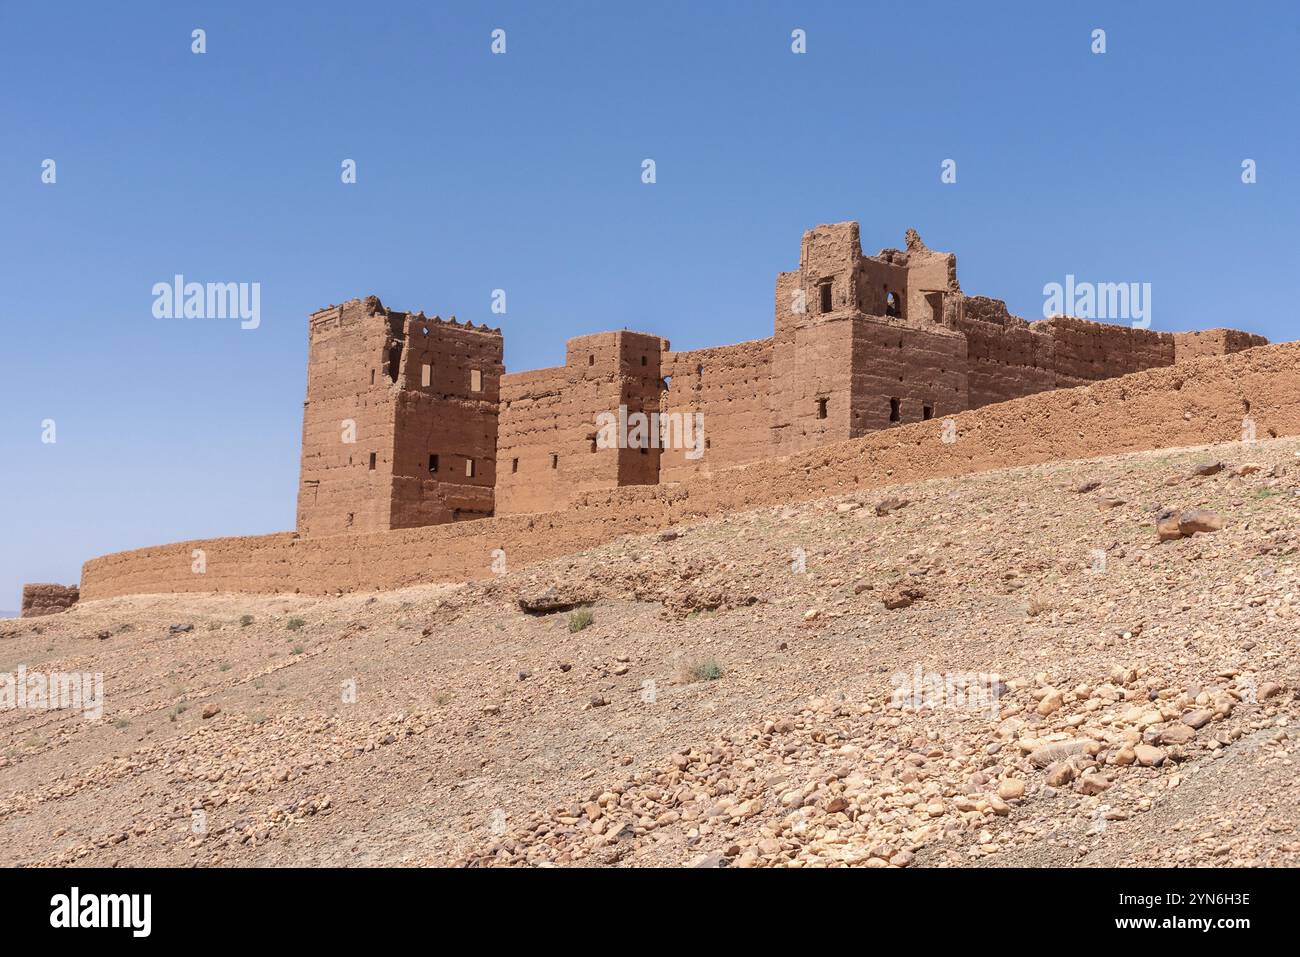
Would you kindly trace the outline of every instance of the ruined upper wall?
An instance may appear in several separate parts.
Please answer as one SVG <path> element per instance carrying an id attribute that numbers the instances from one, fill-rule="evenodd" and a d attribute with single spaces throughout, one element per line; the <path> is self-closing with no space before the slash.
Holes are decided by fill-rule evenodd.
<path id="1" fill-rule="evenodd" d="M 393 454 L 392 529 L 487 517 L 493 514 L 500 384 L 504 371 L 501 331 L 416 315 L 403 315 L 402 330 L 404 344 L 397 383 L 395 440 Z"/>
<path id="2" fill-rule="evenodd" d="M 78 585 L 68 586 L 50 583 L 31 583 L 23 585 L 20 616 L 24 618 L 41 616 L 58 613 L 67 610 L 78 602 L 80 594 Z"/>

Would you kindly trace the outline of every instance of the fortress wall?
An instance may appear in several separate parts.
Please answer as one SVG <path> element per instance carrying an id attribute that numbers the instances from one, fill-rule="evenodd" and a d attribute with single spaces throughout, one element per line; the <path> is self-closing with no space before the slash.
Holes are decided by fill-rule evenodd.
<path id="1" fill-rule="evenodd" d="M 1224 355 L 1246 349 L 1267 345 L 1269 341 L 1264 337 L 1233 329 L 1220 328 L 1201 331 L 1174 333 L 1175 347 L 1175 361 L 1180 363 L 1190 359 L 1205 356 Z"/>
<path id="2" fill-rule="evenodd" d="M 705 455 L 692 459 L 683 448 L 664 448 L 660 462 L 660 482 L 682 481 L 701 471 L 713 471 L 770 457 L 770 415 L 768 402 L 772 339 L 763 339 L 722 347 L 663 354 L 662 377 L 670 382 L 660 411 L 684 416 L 703 415 Z"/>
<path id="3" fill-rule="evenodd" d="M 1044 321 L 1053 339 L 1053 354 L 1057 388 L 1066 388 L 1147 369 L 1173 365 L 1175 360 L 1175 340 L 1173 334 L 1134 328 L 1130 326 L 1065 317 L 1054 317 Z"/>
<path id="4" fill-rule="evenodd" d="M 913 325 L 867 318 L 852 322 L 852 386 L 844 401 L 852 401 L 849 436 L 857 436 L 903 423 L 923 421 L 927 417 L 938 418 L 967 410 L 968 394 L 965 339 L 936 322 L 929 328 L 918 328 Z M 898 400 L 898 420 L 892 420 L 894 399 Z"/>
<path id="5" fill-rule="evenodd" d="M 774 423 L 772 435 L 775 455 L 791 454 L 818 445 L 842 440 L 851 436 L 854 339 L 854 313 L 818 316 L 793 327 L 777 337 L 774 345 L 769 403 Z"/>
<path id="6" fill-rule="evenodd" d="M 658 484 L 660 479 L 661 449 L 654 433 L 663 393 L 662 360 L 669 343 L 660 337 L 628 331 L 614 333 L 618 364 L 616 401 L 602 411 L 621 416 L 621 407 L 626 407 L 629 418 L 627 444 L 616 451 L 618 465 L 615 486 Z M 584 486 L 588 488 L 609 487 L 607 482 L 597 482 Z M 638 412 L 643 414 L 644 419 L 630 419 Z M 597 456 L 605 454 L 598 450 Z"/>
<path id="7" fill-rule="evenodd" d="M 981 297 L 965 297 L 957 329 L 967 337 L 967 367 L 970 407 L 975 408 L 1055 388 L 1054 343 L 1051 336 L 1035 330 L 1033 324 L 1009 313 L 1003 301 Z"/>
<path id="8" fill-rule="evenodd" d="M 944 443 L 938 421 L 904 425 L 778 460 L 762 462 L 669 486 L 635 486 L 577 494 L 568 511 L 358 535 L 297 540 L 291 533 L 175 544 L 94 558 L 82 567 L 82 601 L 133 593 L 247 591 L 326 593 L 488 577 L 492 549 L 504 548 L 510 568 L 592 547 L 617 537 L 716 514 L 1019 465 L 1238 440 L 1246 401 L 1261 438 L 1300 434 L 1300 392 L 1294 386 L 1300 343 L 1286 343 L 1224 356 L 1201 358 L 1079 388 L 1044 393 L 957 414 L 956 442 Z M 197 575 L 190 570 L 194 547 L 207 551 L 207 574 Z"/>
<path id="9" fill-rule="evenodd" d="M 524 372 L 504 374 L 501 380 L 495 496 L 496 515 L 543 511 L 563 507 L 569 498 L 558 467 L 552 467 L 552 455 L 557 456 L 566 440 L 565 432 L 574 416 L 572 409 L 573 396 L 567 391 L 568 383 L 564 366 Z"/>
<path id="10" fill-rule="evenodd" d="M 658 481 L 659 449 L 597 447 L 597 417 L 602 413 L 617 415 L 622 405 L 630 412 L 658 412 L 661 390 L 660 365 L 666 341 L 657 336 L 621 331 L 577 337 L 567 342 L 565 366 L 503 376 L 498 424 L 496 515 L 561 509 L 576 492 Z"/>

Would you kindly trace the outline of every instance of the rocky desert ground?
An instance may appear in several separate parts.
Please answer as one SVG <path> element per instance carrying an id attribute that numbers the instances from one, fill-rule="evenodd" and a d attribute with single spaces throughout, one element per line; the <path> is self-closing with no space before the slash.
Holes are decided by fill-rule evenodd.
<path id="1" fill-rule="evenodd" d="M 103 673 L 104 716 L 28 708 L 0 710 L 0 859 L 22 865 L 872 866 L 1300 865 L 1300 794 L 1293 753 L 1300 681 L 1300 439 L 1276 439 L 1024 467 L 728 515 L 470 584 L 347 596 L 140 596 L 82 603 L 62 615 L 0 622 L 0 671 Z"/>

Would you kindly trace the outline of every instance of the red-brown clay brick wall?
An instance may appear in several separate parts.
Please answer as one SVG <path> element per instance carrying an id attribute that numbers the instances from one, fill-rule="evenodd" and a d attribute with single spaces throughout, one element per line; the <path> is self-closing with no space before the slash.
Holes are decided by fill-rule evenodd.
<path id="1" fill-rule="evenodd" d="M 502 362 L 502 338 L 499 332 L 409 316 L 404 320 L 405 338 L 396 408 L 391 528 L 403 528 L 490 516 L 493 512 L 500 384 L 504 369 Z"/>
<path id="2" fill-rule="evenodd" d="M 853 322 L 853 404 L 850 437 L 902 423 L 916 422 L 955 414 L 968 408 L 966 341 L 962 336 L 937 323 L 924 329 L 884 320 L 860 319 Z M 898 402 L 897 422 L 892 419 L 895 398 Z"/>
<path id="3" fill-rule="evenodd" d="M 82 599 L 91 600 L 133 593 L 231 591 L 330 593 L 489 577 L 493 549 L 504 548 L 510 568 L 596 546 L 624 534 L 647 531 L 732 510 L 761 507 L 1018 465 L 1240 439 L 1242 406 L 1249 401 L 1261 437 L 1300 434 L 1300 392 L 1293 387 L 1300 343 L 1287 343 L 1216 358 L 1202 358 L 1080 388 L 1048 392 L 956 415 L 956 442 L 943 442 L 940 422 L 919 422 L 813 450 L 789 459 L 763 462 L 675 484 L 599 490 L 576 495 L 567 511 L 367 534 L 301 539 L 289 534 L 180 543 L 105 556 L 85 563 L 82 576 Z M 207 552 L 207 574 L 191 573 L 191 549 L 201 547 Z"/>
<path id="4" fill-rule="evenodd" d="M 660 482 L 679 482 L 693 475 L 768 458 L 771 452 L 769 399 L 772 339 L 767 339 L 714 348 L 664 354 L 662 376 L 669 381 L 663 412 L 677 417 L 673 422 L 685 426 L 685 417 L 700 413 L 703 417 L 703 454 L 692 458 L 699 445 L 694 433 L 690 433 L 690 447 L 665 448 L 661 454 Z M 690 427 L 694 430 L 696 419 L 690 419 Z"/>
<path id="5" fill-rule="evenodd" d="M 32 583 L 23 585 L 20 616 L 26 618 L 52 614 L 64 611 L 76 604 L 79 599 L 79 587 L 47 583 Z"/>
<path id="6" fill-rule="evenodd" d="M 1067 388 L 1150 368 L 1173 365 L 1175 357 L 1175 342 L 1173 334 L 1067 317 L 1055 317 L 1045 321 L 1053 341 L 1053 354 L 1057 388 Z"/>
<path id="7" fill-rule="evenodd" d="M 565 366 L 503 377 L 497 453 L 499 466 L 496 490 L 496 515 L 561 509 L 575 494 L 588 490 L 657 483 L 659 476 L 659 448 L 602 448 L 598 442 L 598 417 L 605 413 L 617 417 L 623 405 L 629 413 L 657 414 L 662 391 L 661 358 L 668 342 L 656 336 L 624 331 L 577 337 L 567 342 Z"/>
<path id="8" fill-rule="evenodd" d="M 930 250 L 911 229 L 904 248 L 863 256 L 857 222 L 815 226 L 802 236 L 798 270 L 777 274 L 773 338 L 677 355 L 658 337 L 624 330 L 570 339 L 564 367 L 504 375 L 500 333 L 384 309 L 378 299 L 355 300 L 313 315 L 298 528 L 303 537 L 424 525 L 559 509 L 583 491 L 673 481 L 742 463 L 795 453 L 888 427 L 1171 363 L 1179 356 L 1219 354 L 1263 343 L 1261 338 L 1225 329 L 1184 337 L 1068 318 L 1031 323 L 1009 314 L 1003 302 L 961 293 L 954 254 Z M 702 412 L 706 447 L 698 459 L 682 448 L 597 448 L 598 415 L 617 414 L 622 405 L 631 413 L 664 411 L 678 427 Z M 357 423 L 357 444 L 340 441 L 344 419 Z"/>
<path id="9" fill-rule="evenodd" d="M 1174 333 L 1176 362 L 1183 362 L 1193 358 L 1204 356 L 1223 355 L 1268 344 L 1268 340 L 1263 337 L 1232 329 L 1213 329 L 1203 331 Z"/>
<path id="10" fill-rule="evenodd" d="M 967 373 L 970 407 L 975 408 L 1054 388 L 1056 379 L 1052 338 L 1043 324 L 1033 324 L 1009 314 L 1003 301 L 982 297 L 965 297 L 957 328 L 967 339 Z"/>
<path id="11" fill-rule="evenodd" d="M 492 515 L 493 507 L 494 464 L 502 348 L 500 332 L 385 309 L 375 296 L 319 311 L 310 319 L 307 399 L 304 406 L 303 444 L 297 527 L 303 537 L 380 530 Z M 438 455 L 438 472 L 430 472 L 430 455 Z"/>
<path id="12" fill-rule="evenodd" d="M 385 529 L 389 527 L 396 388 L 392 380 L 397 371 L 389 368 L 389 344 L 393 341 L 392 330 L 377 299 L 351 301 L 315 313 L 310 320 L 307 394 L 304 406 L 301 467 L 296 526 L 302 535 L 321 535 Z"/>
<path id="13" fill-rule="evenodd" d="M 863 256 L 856 222 L 818 226 L 802 236 L 799 270 L 777 274 L 773 338 L 675 354 L 660 337 L 624 331 L 570 339 L 563 367 L 504 375 L 499 331 L 386 310 L 375 296 L 313 314 L 298 516 L 298 535 L 215 541 L 217 571 L 200 578 L 189 573 L 189 543 L 95 560 L 85 566 L 97 587 L 147 589 L 151 582 L 180 590 L 369 587 L 419 580 L 427 561 L 448 579 L 481 573 L 495 547 L 521 548 L 529 560 L 698 514 L 766 500 L 767 491 L 748 484 L 756 477 L 790 486 L 777 459 L 886 429 L 929 441 L 941 427 L 923 422 L 1031 394 L 1261 345 L 1264 339 L 1229 330 L 1181 336 L 1066 318 L 1031 324 L 1008 314 L 1004 302 L 961 293 L 953 254 L 930 251 L 912 230 L 904 249 Z M 600 414 L 618 415 L 621 405 L 631 413 L 704 414 L 706 449 L 701 459 L 687 458 L 685 449 L 595 448 Z M 467 531 L 433 531 L 429 527 L 468 518 Z M 345 419 L 356 423 L 356 443 L 341 441 Z M 826 461 L 803 453 L 801 475 Z M 707 479 L 726 468 L 728 477 L 716 488 Z M 872 448 L 893 449 L 892 438 L 881 437 Z M 963 461 L 999 462 L 993 452 Z M 377 534 L 406 527 L 411 535 Z M 346 534 L 340 544 L 316 540 Z M 415 560 L 408 572 L 394 566 Z"/>
<path id="14" fill-rule="evenodd" d="M 575 453 L 571 435 L 578 419 L 564 366 L 503 375 L 499 416 L 495 508 L 498 515 L 548 511 L 562 507 L 568 496 L 559 466 L 559 457 Z"/>

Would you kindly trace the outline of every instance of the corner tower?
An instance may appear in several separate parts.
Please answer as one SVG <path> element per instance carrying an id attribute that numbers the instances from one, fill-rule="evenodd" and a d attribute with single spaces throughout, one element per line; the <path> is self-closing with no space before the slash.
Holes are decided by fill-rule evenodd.
<path id="1" fill-rule="evenodd" d="M 499 330 L 389 310 L 374 296 L 318 311 L 310 317 L 307 396 L 304 405 L 302 452 L 296 528 L 302 536 L 381 531 L 492 516 L 499 389 L 502 372 L 502 338 Z"/>

